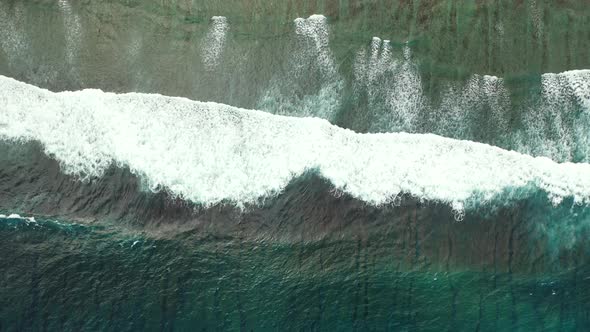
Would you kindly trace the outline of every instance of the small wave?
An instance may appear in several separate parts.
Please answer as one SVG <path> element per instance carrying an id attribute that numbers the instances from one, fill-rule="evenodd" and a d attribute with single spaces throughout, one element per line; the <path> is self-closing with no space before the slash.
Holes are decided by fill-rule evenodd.
<path id="1" fill-rule="evenodd" d="M 256 203 L 261 199 L 281 192 L 289 182 L 309 171 L 314 171 L 332 183 L 336 189 L 373 205 L 388 203 L 404 192 L 418 198 L 451 204 L 458 211 L 474 203 L 487 202 L 497 197 L 520 198 L 532 191 L 544 191 L 556 205 L 568 196 L 581 205 L 590 203 L 590 164 L 557 163 L 547 158 L 530 156 L 484 144 L 445 138 L 430 134 L 389 133 L 385 134 L 361 134 L 337 127 L 322 119 L 286 117 L 214 103 L 195 102 L 187 99 L 135 93 L 125 94 L 106 93 L 99 90 L 55 93 L 0 76 L 0 121 L 9 125 L 0 129 L 0 136 L 9 140 L 41 142 L 47 154 L 59 160 L 65 172 L 87 178 L 99 177 L 113 164 L 126 167 L 146 181 L 153 191 L 165 188 L 180 197 L 209 206 L 226 200 L 239 204 Z"/>
<path id="2" fill-rule="evenodd" d="M 229 29 L 229 25 L 226 17 L 220 16 L 215 16 L 211 18 L 211 25 L 209 30 L 202 43 L 201 55 L 203 63 L 208 70 L 214 70 L 219 66 L 226 41 L 226 36 Z"/>
<path id="3" fill-rule="evenodd" d="M 28 222 L 36 222 L 35 218 L 33 217 L 23 217 L 18 214 L 13 214 L 15 213 L 7 215 L 3 214 L 0 214 L 0 219 L 13 219 L 24 220 Z"/>

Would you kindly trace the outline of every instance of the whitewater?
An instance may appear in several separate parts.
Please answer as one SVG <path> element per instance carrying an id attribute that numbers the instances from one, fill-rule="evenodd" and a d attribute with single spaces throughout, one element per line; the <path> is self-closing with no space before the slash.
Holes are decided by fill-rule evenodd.
<path id="1" fill-rule="evenodd" d="M 378 134 L 361 134 L 335 126 L 323 119 L 282 116 L 215 103 L 193 101 L 183 98 L 137 93 L 117 94 L 94 90 L 55 93 L 0 75 L 0 139 L 14 142 L 40 141 L 46 154 L 59 161 L 63 172 L 79 176 L 83 180 L 99 177 L 111 166 L 126 167 L 142 178 L 152 191 L 165 190 L 178 197 L 209 206 L 223 202 L 230 202 L 237 205 L 254 204 L 278 194 L 293 180 L 309 172 L 315 172 L 333 185 L 335 193 L 345 193 L 375 206 L 392 202 L 401 195 L 408 194 L 422 200 L 448 203 L 457 211 L 497 199 L 523 199 L 541 190 L 556 205 L 566 198 L 572 198 L 577 204 L 590 204 L 590 163 L 558 163 L 545 157 L 534 157 L 481 143 L 452 139 L 429 134 L 386 133 Z"/>

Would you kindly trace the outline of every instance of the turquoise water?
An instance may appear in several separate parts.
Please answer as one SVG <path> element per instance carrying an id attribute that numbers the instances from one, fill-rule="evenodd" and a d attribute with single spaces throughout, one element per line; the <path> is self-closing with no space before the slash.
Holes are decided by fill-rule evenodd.
<path id="1" fill-rule="evenodd" d="M 28 223 L 22 220 L 2 219 L 0 224 L 3 256 L 1 260 L 2 326 L 10 330 L 208 330 L 478 330 L 584 330 L 588 328 L 588 264 L 551 273 L 517 273 L 503 269 L 430 268 L 419 256 L 402 258 L 394 244 L 385 237 L 360 240 L 331 240 L 285 244 L 228 237 L 222 238 L 212 236 L 198 239 L 189 233 L 166 239 L 155 239 L 136 234 L 123 234 L 115 228 L 73 225 L 49 219 Z"/>

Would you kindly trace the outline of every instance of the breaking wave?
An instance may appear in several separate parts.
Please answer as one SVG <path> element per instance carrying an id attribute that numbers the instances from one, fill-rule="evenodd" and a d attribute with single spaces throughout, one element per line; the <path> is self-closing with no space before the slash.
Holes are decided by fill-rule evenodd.
<path id="1" fill-rule="evenodd" d="M 100 177 L 112 165 L 127 167 L 154 191 L 165 189 L 175 196 L 208 206 L 226 201 L 239 205 L 255 203 L 279 193 L 293 180 L 309 172 L 315 172 L 333 185 L 336 192 L 342 192 L 372 205 L 379 205 L 395 201 L 401 194 L 408 194 L 422 200 L 449 203 L 455 211 L 497 199 L 521 199 L 542 190 L 555 205 L 568 198 L 579 204 L 590 204 L 590 165 L 583 163 L 557 163 L 547 158 L 529 156 L 480 143 L 445 138 L 430 134 L 389 133 L 385 134 L 359 134 L 316 118 L 297 118 L 281 116 L 214 103 L 195 102 L 187 99 L 135 93 L 125 94 L 106 93 L 99 90 L 54 93 L 5 77 L 0 77 L 0 137 L 12 141 L 39 141 L 47 154 L 57 159 L 65 172 L 86 179 Z"/>

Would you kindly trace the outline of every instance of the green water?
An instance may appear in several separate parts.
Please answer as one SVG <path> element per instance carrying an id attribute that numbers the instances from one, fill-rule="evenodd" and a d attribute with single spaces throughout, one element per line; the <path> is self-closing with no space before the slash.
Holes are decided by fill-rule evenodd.
<path id="1" fill-rule="evenodd" d="M 543 73 L 590 68 L 590 8 L 581 1 L 560 2 L 527 0 L 517 3 L 510 1 L 458 1 L 454 0 L 420 1 L 289 0 L 276 2 L 235 0 L 229 1 L 122 1 L 65 2 L 64 9 L 52 1 L 29 2 L 14 0 L 2 2 L 5 32 L 16 31 L 0 52 L 0 68 L 3 73 L 54 89 L 92 87 L 113 91 L 138 91 L 187 96 L 199 100 L 214 100 L 244 107 L 254 107 L 267 82 L 284 68 L 293 44 L 293 19 L 321 13 L 327 17 L 330 28 L 330 46 L 341 72 L 348 77 L 358 49 L 369 45 L 373 36 L 391 40 L 394 48 L 401 50 L 408 42 L 418 60 L 426 91 L 434 89 L 445 80 L 461 80 L 474 73 L 505 77 L 539 75 Z M 230 27 L 220 70 L 208 74 L 199 60 L 203 39 L 209 28 L 212 16 L 227 16 Z"/>
<path id="2" fill-rule="evenodd" d="M 431 268 L 416 261 L 401 259 L 387 238 L 292 243 L 288 244 L 245 240 L 238 237 L 207 237 L 197 240 L 190 233 L 167 239 L 155 239 L 136 234 L 126 234 L 110 227 L 73 226 L 40 220 L 35 223 L 4 219 L 0 224 L 0 267 L 3 272 L 0 281 L 0 322 L 6 330 L 162 330 L 169 331 L 252 330 L 256 331 L 299 330 L 451 331 L 464 330 L 494 331 L 503 330 L 529 331 L 586 330 L 590 327 L 589 286 L 590 265 L 583 265 L 553 273 L 518 274 L 508 270 Z"/>
<path id="3" fill-rule="evenodd" d="M 538 331 L 590 331 L 590 261 L 588 253 L 589 209 L 568 199 L 557 207 L 533 195 L 528 201 L 499 203 L 498 211 L 471 211 L 463 222 L 455 221 L 449 208 L 413 202 L 410 207 L 369 207 L 348 197 L 338 199 L 317 193 L 330 190 L 314 181 L 300 183 L 278 202 L 237 216 L 217 205 L 196 218 L 186 212 L 192 206 L 147 192 L 129 170 L 109 170 L 105 177 L 81 183 L 63 175 L 57 162 L 42 154 L 42 148 L 1 143 L 0 212 L 38 216 L 36 223 L 17 218 L 0 218 L 0 331 Z M 0 0 L 0 74 L 55 91 L 96 88 L 112 92 L 146 92 L 217 102 L 284 115 L 322 117 L 339 126 L 361 132 L 392 132 L 429 133 L 481 142 L 559 161 L 590 162 L 590 75 L 545 75 L 590 68 L 590 7 L 586 1 L 510 0 L 461 1 L 457 0 L 145 0 Z M 325 15 L 325 25 L 300 30 L 294 20 L 315 14 Z M 214 16 L 224 16 L 227 24 L 216 34 Z"/>
<path id="4" fill-rule="evenodd" d="M 269 3 L 257 1 L 64 1 L 60 2 L 11 0 L 0 3 L 0 74 L 56 91 L 95 88 L 117 92 L 144 92 L 186 97 L 292 116 L 317 116 L 358 132 L 392 132 L 433 133 L 444 136 L 487 143 L 537 156 L 546 156 L 558 161 L 589 161 L 590 126 L 588 73 L 584 74 L 586 81 L 571 83 L 567 76 L 547 77 L 542 74 L 590 68 L 590 8 L 579 1 L 556 3 L 549 1 L 401 1 L 282 1 Z M 325 32 L 298 32 L 295 18 L 307 18 L 313 14 L 325 14 Z M 214 16 L 225 16 L 226 29 L 216 34 Z M 397 67 L 383 61 L 386 40 Z M 383 43 L 372 56 L 372 37 L 378 37 Z M 368 72 L 372 78 L 358 76 Z"/>

